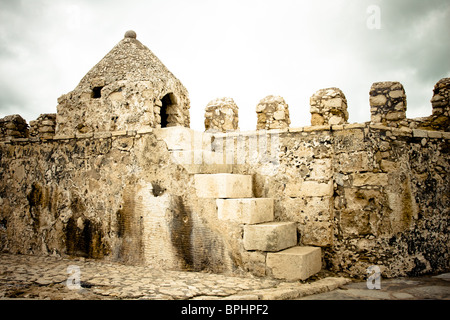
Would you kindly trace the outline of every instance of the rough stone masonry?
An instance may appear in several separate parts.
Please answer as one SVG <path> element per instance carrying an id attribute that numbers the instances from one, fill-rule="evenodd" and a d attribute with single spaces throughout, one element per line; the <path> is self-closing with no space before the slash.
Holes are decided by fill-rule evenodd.
<path id="1" fill-rule="evenodd" d="M 59 98 L 56 114 L 45 114 L 29 124 L 18 114 L 0 118 L 0 245 L 2 252 L 42 255 L 74 256 L 150 266 L 161 269 L 206 271 L 230 274 L 251 274 L 263 277 L 306 278 L 322 269 L 364 278 L 370 265 L 380 265 L 383 277 L 424 274 L 449 270 L 449 170 L 449 77 L 439 80 L 432 92 L 432 116 L 413 119 L 406 118 L 406 92 L 401 84 L 393 81 L 374 84 L 369 93 L 371 120 L 364 123 L 348 124 L 347 102 L 344 93 L 338 88 L 319 89 L 311 98 L 311 127 L 290 127 L 288 104 L 280 96 L 267 96 L 256 105 L 257 131 L 238 132 L 238 107 L 231 98 L 216 100 L 205 108 L 206 133 L 189 130 L 189 93 L 152 52 L 138 41 L 134 32 L 127 32 L 124 38 L 96 65 L 90 70 L 75 89 Z"/>

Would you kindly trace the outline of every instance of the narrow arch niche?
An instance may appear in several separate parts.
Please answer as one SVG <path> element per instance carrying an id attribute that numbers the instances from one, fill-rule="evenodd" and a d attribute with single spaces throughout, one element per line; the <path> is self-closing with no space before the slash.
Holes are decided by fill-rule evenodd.
<path id="1" fill-rule="evenodd" d="M 160 108 L 161 128 L 170 127 L 170 126 L 174 126 L 177 124 L 170 121 L 169 116 L 170 114 L 174 114 L 177 105 L 177 101 L 176 96 L 172 93 L 168 93 L 161 99 L 161 103 L 162 105 Z"/>

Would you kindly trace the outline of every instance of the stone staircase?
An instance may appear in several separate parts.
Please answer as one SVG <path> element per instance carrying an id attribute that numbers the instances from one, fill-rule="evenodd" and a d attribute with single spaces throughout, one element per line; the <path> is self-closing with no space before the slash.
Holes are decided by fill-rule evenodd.
<path id="1" fill-rule="evenodd" d="M 321 270 L 321 249 L 317 247 L 311 247 L 297 246 L 297 228 L 295 222 L 274 222 L 273 199 L 269 198 L 253 198 L 251 175 L 245 175 L 224 173 L 216 174 L 194 174 L 197 196 L 201 198 L 216 198 L 218 219 L 235 222 L 243 225 L 243 243 L 245 250 L 252 251 L 256 250 L 266 252 L 266 267 L 275 278 L 289 280 L 304 280 L 315 274 Z"/>
<path id="2" fill-rule="evenodd" d="M 304 280 L 315 274 L 321 270 L 321 249 L 317 247 L 298 246 L 296 222 L 280 222 L 274 221 L 274 200 L 270 198 L 253 198 L 252 175 L 232 174 L 233 166 L 225 163 L 223 153 L 211 151 L 211 136 L 205 133 L 196 136 L 192 129 L 177 127 L 173 128 L 157 129 L 156 134 L 165 141 L 174 160 L 183 166 L 189 173 L 194 175 L 196 193 L 199 198 L 216 199 L 218 219 L 243 225 L 243 241 L 244 249 L 248 251 L 260 251 L 266 253 L 266 268 L 274 278 L 289 280 Z"/>

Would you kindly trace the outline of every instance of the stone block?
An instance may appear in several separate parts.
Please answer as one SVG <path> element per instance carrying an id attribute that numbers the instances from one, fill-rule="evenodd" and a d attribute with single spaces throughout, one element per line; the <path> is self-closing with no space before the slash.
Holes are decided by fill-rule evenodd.
<path id="1" fill-rule="evenodd" d="M 127 130 L 127 135 L 130 136 L 136 136 L 137 134 L 137 130 Z"/>
<path id="2" fill-rule="evenodd" d="M 372 161 L 372 157 L 368 152 L 364 151 L 355 151 L 357 152 L 342 153 L 337 155 L 337 167 L 340 172 L 346 173 L 362 171 L 367 171 L 373 169 Z"/>
<path id="3" fill-rule="evenodd" d="M 158 128 L 153 130 L 157 137 L 161 139 L 166 143 L 169 150 L 190 150 L 194 148 L 194 132 L 192 129 L 183 127 L 175 126 L 177 127 Z"/>
<path id="4" fill-rule="evenodd" d="M 289 197 L 301 197 L 302 193 L 301 192 L 302 181 L 297 181 L 295 182 L 288 182 L 285 187 L 284 194 Z"/>
<path id="5" fill-rule="evenodd" d="M 295 217 L 290 218 L 290 220 L 298 222 L 298 229 L 301 235 L 301 243 L 305 245 L 324 246 L 330 245 L 332 243 L 333 235 L 333 223 L 332 212 L 333 204 L 332 197 L 308 197 L 303 199 L 305 202 L 292 211 L 297 212 Z"/>
<path id="6" fill-rule="evenodd" d="M 153 128 L 142 128 L 138 130 L 137 133 L 138 134 L 142 135 L 144 134 L 148 134 L 153 132 Z"/>
<path id="7" fill-rule="evenodd" d="M 125 130 L 121 130 L 119 131 L 115 131 L 111 132 L 112 137 L 125 136 L 127 135 L 127 131 Z"/>
<path id="8" fill-rule="evenodd" d="M 75 135 L 55 135 L 53 138 L 53 140 L 64 140 L 75 139 Z"/>
<path id="9" fill-rule="evenodd" d="M 209 151 L 201 150 L 189 150 L 191 151 L 183 150 L 170 151 L 170 152 L 174 161 L 182 166 L 188 173 L 193 174 L 204 174 L 227 173 L 231 173 L 233 169 L 233 165 L 223 163 L 223 154 Z"/>
<path id="10" fill-rule="evenodd" d="M 329 196 L 333 195 L 333 184 L 331 180 L 327 183 L 323 183 L 315 181 L 304 181 L 301 186 L 300 195 L 301 196 Z"/>
<path id="11" fill-rule="evenodd" d="M 341 107 L 343 103 L 347 103 L 341 98 L 334 98 L 327 100 L 322 103 L 327 107 L 331 109 L 339 108 Z"/>
<path id="12" fill-rule="evenodd" d="M 310 179 L 316 180 L 317 181 L 321 180 L 322 181 L 328 181 L 332 176 L 333 172 L 331 164 L 331 159 L 329 158 L 326 158 L 322 159 L 318 159 L 312 162 L 311 161 L 310 170 Z"/>
<path id="13" fill-rule="evenodd" d="M 389 92 L 389 96 L 392 98 L 400 98 L 404 96 L 404 92 L 401 90 L 394 90 Z"/>
<path id="14" fill-rule="evenodd" d="M 364 129 L 366 127 L 364 123 L 352 123 L 350 124 L 345 124 L 344 127 L 346 129 Z"/>
<path id="15" fill-rule="evenodd" d="M 385 116 L 386 120 L 393 121 L 398 120 L 405 119 L 406 115 L 407 114 L 403 111 L 398 111 L 400 112 L 388 112 Z"/>
<path id="16" fill-rule="evenodd" d="M 112 136 L 111 132 L 94 132 L 94 138 L 99 139 L 104 138 L 108 138 L 112 137 Z"/>
<path id="17" fill-rule="evenodd" d="M 327 124 L 323 124 L 325 125 L 315 125 L 303 127 L 303 131 L 306 132 L 323 131 L 329 131 L 331 128 L 331 126 Z"/>
<path id="18" fill-rule="evenodd" d="M 289 128 L 288 131 L 293 133 L 302 132 L 303 132 L 303 127 L 296 127 L 294 128 Z"/>
<path id="19" fill-rule="evenodd" d="M 386 96 L 384 95 L 377 95 L 375 96 L 371 96 L 369 100 L 370 100 L 370 105 L 373 106 L 384 106 L 386 104 L 387 100 Z"/>
<path id="20" fill-rule="evenodd" d="M 436 131 L 428 131 L 427 133 L 429 138 L 437 138 L 439 139 L 443 137 L 442 134 L 442 132 Z"/>
<path id="21" fill-rule="evenodd" d="M 274 251 L 282 250 L 297 245 L 297 230 L 295 222 L 269 222 L 265 223 L 252 225 L 244 225 L 244 248 L 247 250 Z"/>
<path id="22" fill-rule="evenodd" d="M 217 199 L 216 202 L 218 209 L 218 218 L 221 220 L 227 220 L 244 224 L 254 224 L 271 221 L 274 219 L 273 205 L 274 203 L 272 198 L 252 198 L 248 199 Z"/>
<path id="23" fill-rule="evenodd" d="M 286 280 L 304 280 L 317 273 L 321 270 L 322 265 L 321 258 L 321 249 L 317 247 L 302 247 L 299 246 L 291 248 L 279 252 L 267 254 L 266 265 L 269 270 L 272 274 L 274 278 Z"/>
<path id="24" fill-rule="evenodd" d="M 90 133 L 76 133 L 76 138 L 79 139 L 86 139 L 91 138 L 93 137 L 93 133 L 92 132 Z"/>
<path id="25" fill-rule="evenodd" d="M 220 173 L 218 174 L 196 174 L 194 177 L 197 196 L 201 198 L 249 198 L 253 197 L 252 184 L 252 176 L 250 175 Z"/>
<path id="26" fill-rule="evenodd" d="M 372 173 L 368 172 L 366 173 L 362 173 L 356 174 L 354 175 L 353 186 L 358 186 L 356 187 L 365 186 L 386 186 L 388 183 L 388 175 L 385 173 Z"/>
<path id="27" fill-rule="evenodd" d="M 428 131 L 417 129 L 413 129 L 413 137 L 424 138 L 428 137 L 427 132 Z"/>

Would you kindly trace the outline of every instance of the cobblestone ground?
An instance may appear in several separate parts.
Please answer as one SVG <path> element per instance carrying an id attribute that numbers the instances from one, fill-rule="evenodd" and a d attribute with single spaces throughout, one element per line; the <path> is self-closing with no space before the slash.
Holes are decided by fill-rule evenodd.
<path id="1" fill-rule="evenodd" d="M 335 290 L 326 293 L 316 294 L 300 298 L 298 300 L 450 300 L 450 273 L 444 273 L 439 275 L 430 275 L 418 277 L 403 277 L 392 279 L 381 279 L 380 290 L 367 290 L 366 281 L 349 283 Z"/>
<path id="2" fill-rule="evenodd" d="M 157 270 L 142 266 L 132 266 L 98 261 L 79 259 L 65 259 L 47 256 L 0 254 L 0 299 L 50 299 L 54 300 L 75 299 L 88 300 L 103 299 L 148 299 L 152 300 L 191 299 L 244 299 L 248 300 L 261 299 L 273 300 L 282 299 L 294 299 L 302 296 L 329 291 L 349 282 L 349 279 L 333 277 L 316 277 L 315 281 L 303 282 L 285 282 L 269 279 L 229 276 L 198 272 L 186 272 Z M 67 279 L 75 279 L 79 270 L 79 288 L 76 288 L 77 281 L 72 281 L 67 285 Z"/>

